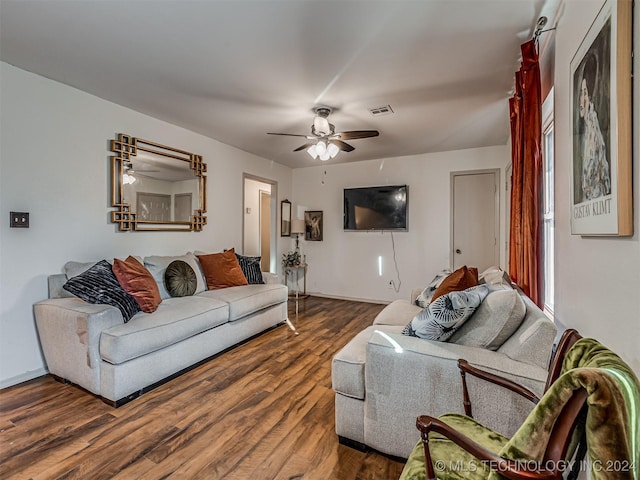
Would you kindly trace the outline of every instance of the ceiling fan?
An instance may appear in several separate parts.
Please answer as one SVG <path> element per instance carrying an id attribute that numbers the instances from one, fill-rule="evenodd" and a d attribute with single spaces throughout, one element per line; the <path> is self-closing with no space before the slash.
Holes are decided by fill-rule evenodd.
<path id="1" fill-rule="evenodd" d="M 282 133 L 266 133 L 270 135 L 278 135 L 302 137 L 312 141 L 298 147 L 293 152 L 306 150 L 314 159 L 318 157 L 324 161 L 335 157 L 340 150 L 347 152 L 353 151 L 356 148 L 343 140 L 352 140 L 364 138 L 375 137 L 379 135 L 379 131 L 375 130 L 355 130 L 335 133 L 335 126 L 328 121 L 328 117 L 332 110 L 330 107 L 322 106 L 317 106 L 313 109 L 316 115 L 313 123 L 311 127 L 311 135 Z"/>
<path id="2" fill-rule="evenodd" d="M 159 170 L 144 170 L 134 169 L 132 162 L 124 162 L 123 167 L 123 171 L 122 176 L 124 184 L 133 184 L 136 180 L 135 174 L 145 176 L 146 173 L 155 173 Z"/>

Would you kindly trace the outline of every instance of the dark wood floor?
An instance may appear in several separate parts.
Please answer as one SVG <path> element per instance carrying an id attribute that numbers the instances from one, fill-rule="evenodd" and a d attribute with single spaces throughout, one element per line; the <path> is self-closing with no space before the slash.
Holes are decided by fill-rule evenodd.
<path id="1" fill-rule="evenodd" d="M 331 357 L 360 330 L 371 323 L 383 305 L 311 297 L 301 301 L 297 319 L 290 301 L 291 318 L 296 324 L 300 335 L 295 335 L 285 326 L 280 326 L 212 360 L 117 409 L 75 386 L 61 384 L 46 376 L 0 391 L 0 479 L 111 479 L 307 479 L 330 480 L 398 479 L 403 464 L 374 452 L 363 453 L 338 444 L 334 429 L 334 396 L 331 386 Z"/>

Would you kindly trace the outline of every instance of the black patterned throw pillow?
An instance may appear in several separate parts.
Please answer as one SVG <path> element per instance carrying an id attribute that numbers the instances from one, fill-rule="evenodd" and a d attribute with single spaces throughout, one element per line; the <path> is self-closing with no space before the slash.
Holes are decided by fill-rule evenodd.
<path id="1" fill-rule="evenodd" d="M 240 255 L 236 253 L 236 256 L 240 265 L 240 267 L 247 280 L 248 284 L 264 284 L 264 280 L 263 280 L 260 262 L 262 257 L 252 257 Z"/>
<path id="2" fill-rule="evenodd" d="M 480 285 L 461 291 L 455 291 L 439 297 L 414 317 L 408 325 L 404 327 L 402 334 L 430 340 L 445 341 L 451 337 L 477 309 L 489 293 L 489 287 L 485 285 Z"/>
<path id="3" fill-rule="evenodd" d="M 112 270 L 112 266 L 105 260 L 101 260 L 84 272 L 69 279 L 63 286 L 64 289 L 76 296 L 89 303 L 96 304 L 107 304 L 117 308 L 121 311 L 125 324 L 135 315 L 141 310 L 135 298 L 122 288 Z"/>

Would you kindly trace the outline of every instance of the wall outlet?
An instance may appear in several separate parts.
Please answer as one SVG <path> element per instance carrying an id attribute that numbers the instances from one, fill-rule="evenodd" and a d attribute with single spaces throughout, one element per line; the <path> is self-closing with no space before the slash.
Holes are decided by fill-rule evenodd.
<path id="1" fill-rule="evenodd" d="M 29 212 L 10 212 L 10 228 L 29 228 Z"/>

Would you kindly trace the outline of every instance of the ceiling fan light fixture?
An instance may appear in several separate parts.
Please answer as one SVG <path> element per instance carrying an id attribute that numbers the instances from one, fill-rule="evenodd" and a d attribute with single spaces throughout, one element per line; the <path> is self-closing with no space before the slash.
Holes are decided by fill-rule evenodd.
<path id="1" fill-rule="evenodd" d="M 136 181 L 136 178 L 134 176 L 127 173 L 124 173 L 122 177 L 123 185 L 132 184 Z"/>
<path id="2" fill-rule="evenodd" d="M 321 157 L 327 152 L 327 147 L 324 141 L 320 140 L 316 145 L 316 150 L 317 154 Z"/>
<path id="3" fill-rule="evenodd" d="M 307 149 L 307 153 L 315 160 L 318 156 L 316 145 L 313 145 Z"/>
<path id="4" fill-rule="evenodd" d="M 316 134 L 321 136 L 328 135 L 331 131 L 329 123 L 327 117 L 316 116 L 314 119 L 314 129 Z"/>
<path id="5" fill-rule="evenodd" d="M 330 143 L 327 148 L 327 153 L 329 154 L 330 158 L 335 158 L 339 151 L 339 148 L 334 143 Z"/>

